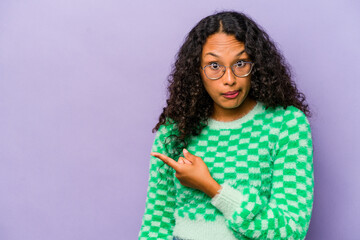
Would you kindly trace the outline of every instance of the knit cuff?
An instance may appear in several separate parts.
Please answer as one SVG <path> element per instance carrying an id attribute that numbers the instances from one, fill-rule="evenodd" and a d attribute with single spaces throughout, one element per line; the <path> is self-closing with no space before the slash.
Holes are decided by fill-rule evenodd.
<path id="1" fill-rule="evenodd" d="M 218 191 L 218 195 L 217 193 L 211 200 L 211 204 L 217 208 L 218 210 L 222 212 L 225 218 L 231 218 L 236 209 L 240 207 L 241 203 L 243 202 L 245 198 L 243 194 L 226 183 L 223 183 Z"/>

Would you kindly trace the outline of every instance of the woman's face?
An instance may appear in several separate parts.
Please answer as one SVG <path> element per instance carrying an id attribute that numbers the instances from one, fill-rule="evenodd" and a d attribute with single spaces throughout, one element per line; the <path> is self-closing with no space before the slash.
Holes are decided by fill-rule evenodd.
<path id="1" fill-rule="evenodd" d="M 250 88 L 250 74 L 245 77 L 238 77 L 233 74 L 230 67 L 226 67 L 226 70 L 224 74 L 220 79 L 214 80 L 208 78 L 202 69 L 200 70 L 203 83 L 206 90 L 214 102 L 214 116 L 218 118 L 227 118 L 241 115 L 248 107 L 244 105 L 254 104 L 254 100 L 247 99 Z M 226 66 L 230 66 L 238 62 L 239 60 L 250 61 L 249 57 L 245 51 L 245 47 L 244 43 L 240 42 L 232 35 L 227 35 L 224 33 L 216 33 L 209 36 L 202 49 L 201 62 L 201 68 L 212 63 L 217 63 Z M 230 96 L 225 94 L 234 91 L 238 92 Z"/>

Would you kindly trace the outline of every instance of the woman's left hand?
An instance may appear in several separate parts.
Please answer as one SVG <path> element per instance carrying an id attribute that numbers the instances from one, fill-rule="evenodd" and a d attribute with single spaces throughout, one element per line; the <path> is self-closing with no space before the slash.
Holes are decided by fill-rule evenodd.
<path id="1" fill-rule="evenodd" d="M 178 162 L 169 157 L 165 155 L 160 153 L 152 152 L 151 155 L 158 158 L 171 167 L 176 171 L 175 177 L 179 179 L 180 183 L 185 186 L 197 189 L 205 193 L 211 197 L 215 195 L 220 186 L 211 176 L 208 168 L 204 161 L 199 157 L 192 154 L 185 149 L 183 151 L 185 158 L 181 157 L 179 158 Z"/>

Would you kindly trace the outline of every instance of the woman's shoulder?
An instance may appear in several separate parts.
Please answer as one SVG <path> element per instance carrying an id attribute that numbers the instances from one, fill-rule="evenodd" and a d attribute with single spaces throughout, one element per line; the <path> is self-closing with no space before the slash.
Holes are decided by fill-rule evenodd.
<path id="1" fill-rule="evenodd" d="M 158 132 L 157 130 L 157 135 L 168 135 L 174 132 L 175 130 L 176 121 L 168 117 L 165 119 L 165 123 L 161 124 L 159 127 Z"/>
<path id="2" fill-rule="evenodd" d="M 292 125 L 294 124 L 298 124 L 302 123 L 309 124 L 309 121 L 305 113 L 298 108 L 292 105 L 284 107 L 284 106 L 279 105 L 275 107 L 267 107 L 264 103 L 265 112 L 264 110 L 265 116 L 263 117 L 272 119 L 272 122 L 280 125 L 280 126 L 284 124 L 284 123 Z"/>
<path id="3" fill-rule="evenodd" d="M 310 125 L 309 121 L 305 113 L 297 107 L 291 105 L 286 107 L 280 106 L 276 107 L 276 113 L 281 119 L 281 125 L 284 126 L 291 127 L 296 126 L 301 127 L 305 127 Z"/>
<path id="4" fill-rule="evenodd" d="M 279 105 L 275 107 L 266 107 L 265 103 L 264 106 L 266 108 L 265 113 L 268 114 L 274 115 L 276 117 L 280 117 L 289 118 L 298 117 L 307 118 L 304 112 L 302 111 L 298 108 L 292 105 L 286 106 L 287 107 Z"/>

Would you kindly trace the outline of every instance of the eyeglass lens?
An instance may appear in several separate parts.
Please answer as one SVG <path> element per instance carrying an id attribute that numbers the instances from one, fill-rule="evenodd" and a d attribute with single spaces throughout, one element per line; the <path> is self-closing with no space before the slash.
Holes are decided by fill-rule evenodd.
<path id="1" fill-rule="evenodd" d="M 226 70 L 226 68 L 225 66 L 214 63 L 214 64 L 207 65 L 204 69 L 205 73 L 208 78 L 215 79 L 221 78 L 224 74 Z M 233 65 L 232 66 L 232 70 L 233 72 L 237 77 L 241 77 L 245 76 L 250 73 L 252 65 L 252 64 L 247 62 L 243 62 L 241 63 L 237 63 Z"/>

